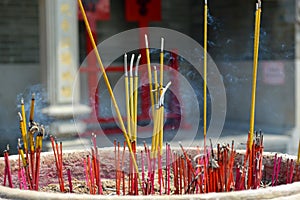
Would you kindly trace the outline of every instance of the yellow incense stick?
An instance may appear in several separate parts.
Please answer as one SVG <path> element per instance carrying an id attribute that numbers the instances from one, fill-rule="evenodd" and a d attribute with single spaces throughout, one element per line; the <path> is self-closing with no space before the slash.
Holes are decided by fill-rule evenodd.
<path id="1" fill-rule="evenodd" d="M 159 101 L 159 115 L 158 119 L 159 121 L 158 126 L 159 132 L 158 139 L 158 143 L 159 144 L 156 144 L 160 146 L 160 150 L 163 146 L 163 131 L 164 115 L 164 102 L 165 94 L 168 88 L 170 87 L 171 83 L 172 82 L 168 82 L 168 83 L 165 88 L 164 87 L 161 91 L 161 95 Z"/>
<path id="2" fill-rule="evenodd" d="M 24 123 L 25 130 L 27 131 L 26 116 L 25 111 L 24 100 L 22 97 L 21 102 L 21 112 Z"/>
<path id="3" fill-rule="evenodd" d="M 22 138 L 24 144 L 24 148 L 27 153 L 28 148 L 27 143 L 27 139 L 26 132 L 24 126 L 24 122 L 22 116 L 20 112 L 18 112 L 18 113 L 20 120 L 20 127 Z"/>
<path id="4" fill-rule="evenodd" d="M 251 152 L 252 149 L 253 140 L 254 132 L 255 110 L 255 106 L 256 88 L 257 77 L 258 59 L 259 47 L 260 27 L 260 23 L 261 7 L 261 3 L 262 2 L 258 1 L 256 11 L 255 23 L 254 40 L 254 49 L 253 64 L 253 68 L 252 87 L 251 108 L 250 115 L 250 125 L 248 147 Z"/>
<path id="5" fill-rule="evenodd" d="M 160 116 L 159 112 L 158 95 L 158 88 L 157 71 L 156 66 L 153 66 L 154 70 L 154 81 L 155 103 L 156 109 L 155 107 L 154 124 L 153 133 L 154 141 L 154 145 L 153 143 L 154 148 L 152 152 L 153 152 L 153 157 L 156 157 L 157 153 L 156 153 L 158 148 L 159 142 L 159 130 Z"/>
<path id="6" fill-rule="evenodd" d="M 160 89 L 162 89 L 163 85 L 163 75 L 164 59 L 164 38 L 161 38 L 161 45 L 160 60 Z"/>
<path id="7" fill-rule="evenodd" d="M 23 121 L 22 124 L 23 122 L 23 128 L 22 132 L 23 130 L 22 136 L 24 133 L 25 137 L 23 139 L 25 152 L 27 152 L 28 149 L 27 132 L 26 116 L 25 111 L 24 100 L 22 97 L 21 102 L 21 113 Z"/>
<path id="8" fill-rule="evenodd" d="M 203 125 L 204 143 L 206 139 L 207 123 L 207 19 L 208 11 L 207 0 L 205 0 L 204 11 L 204 66 L 203 64 L 204 70 L 203 78 L 204 80 L 203 89 L 204 97 L 203 117 L 203 121 L 204 125 Z"/>
<path id="9" fill-rule="evenodd" d="M 119 108 L 114 95 L 109 81 L 99 53 L 94 39 L 92 34 L 91 30 L 85 11 L 83 6 L 81 0 L 78 0 L 78 3 L 84 20 L 87 31 L 93 47 L 95 51 L 96 57 L 100 68 L 103 73 L 103 77 L 108 90 L 114 107 L 116 112 L 119 123 L 127 144 L 130 152 L 135 169 L 139 180 L 140 185 L 142 186 L 141 180 L 139 175 L 138 166 L 135 157 L 134 152 L 133 154 L 131 143 L 126 130 Z"/>
<path id="10" fill-rule="evenodd" d="M 163 76 L 164 58 L 164 38 L 161 38 L 161 44 L 160 61 L 160 88 L 159 93 L 160 97 L 161 97 L 163 90 Z M 160 149 L 162 149 L 163 143 L 163 139 L 164 129 L 163 131 L 164 123 L 164 107 L 162 106 L 159 108 L 161 109 L 160 114 L 160 122 L 159 126 L 160 132 L 159 130 L 160 142 L 160 146 L 159 144 Z M 163 152 L 161 151 L 160 153 L 162 154 Z"/>
<path id="11" fill-rule="evenodd" d="M 158 124 L 159 128 L 159 148 L 162 149 L 163 145 L 163 131 L 164 115 L 164 106 L 161 106 L 159 109 L 159 126 Z M 160 153 L 162 154 L 162 150 Z"/>
<path id="12" fill-rule="evenodd" d="M 157 138 L 157 113 L 158 115 L 157 110 L 156 108 L 154 112 L 153 123 L 153 128 L 152 137 L 151 150 L 152 154 L 151 155 L 152 159 L 155 155 L 156 144 Z"/>
<path id="13" fill-rule="evenodd" d="M 137 58 L 135 70 L 134 83 L 134 141 L 138 140 L 137 139 L 137 111 L 138 107 L 137 109 L 138 103 L 138 71 L 139 63 L 141 58 L 141 54 L 139 54 L 138 58 Z"/>
<path id="14" fill-rule="evenodd" d="M 27 167 L 27 163 L 25 157 L 24 152 L 21 146 L 21 144 L 20 137 L 18 140 L 19 152 L 20 153 L 23 164 L 23 167 Z"/>
<path id="15" fill-rule="evenodd" d="M 36 138 L 38 139 L 36 139 L 37 141 L 36 148 L 38 149 L 42 149 L 42 147 L 43 135 L 38 134 Z"/>
<path id="16" fill-rule="evenodd" d="M 30 123 L 32 123 L 34 119 L 34 115 L 35 101 L 35 95 L 33 92 L 32 96 L 30 110 L 30 118 L 29 119 Z"/>
<path id="17" fill-rule="evenodd" d="M 30 131 L 29 132 L 29 136 L 30 150 L 31 153 L 34 153 L 35 149 L 34 151 L 34 132 Z"/>
<path id="18" fill-rule="evenodd" d="M 133 64 L 135 55 L 133 53 L 131 59 L 130 63 L 129 78 L 129 94 L 130 110 L 130 119 L 131 131 L 134 132 L 134 104 L 133 99 L 134 101 L 133 90 Z M 131 142 L 135 141 L 134 140 L 134 133 L 131 133 Z"/>
<path id="19" fill-rule="evenodd" d="M 161 111 L 161 108 L 159 108 L 161 107 L 157 108 L 156 112 L 157 112 L 156 128 L 156 134 L 155 149 L 155 156 L 157 156 L 157 152 L 160 145 L 160 140 L 161 136 L 159 135 L 161 135 L 160 131 L 161 113 L 160 115 Z"/>
<path id="20" fill-rule="evenodd" d="M 150 55 L 148 41 L 147 35 L 145 35 L 145 39 L 146 53 L 147 60 L 148 72 L 149 85 L 150 95 L 151 105 L 152 115 L 154 118 L 154 99 L 153 94 L 152 77 L 151 68 Z"/>
<path id="21" fill-rule="evenodd" d="M 125 75 L 124 79 L 125 83 L 124 82 L 125 86 L 125 99 L 126 107 L 127 123 L 127 129 L 129 138 L 131 138 L 131 131 L 130 118 L 130 114 L 129 97 L 128 80 L 127 63 L 127 54 L 125 54 L 124 57 L 124 77 Z"/>
<path id="22" fill-rule="evenodd" d="M 158 83 L 157 74 L 157 70 L 156 66 L 152 67 L 154 68 L 154 85 L 155 89 L 154 87 L 155 97 L 155 104 L 159 103 L 158 102 L 158 97 L 159 99 L 158 94 Z"/>
<path id="23" fill-rule="evenodd" d="M 297 160 L 297 164 L 300 164 L 300 141 L 299 139 L 298 147 L 298 151 Z"/>

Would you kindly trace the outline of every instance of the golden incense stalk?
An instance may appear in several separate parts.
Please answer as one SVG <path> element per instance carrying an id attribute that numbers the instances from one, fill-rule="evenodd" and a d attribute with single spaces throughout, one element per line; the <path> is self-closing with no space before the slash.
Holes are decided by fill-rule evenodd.
<path id="1" fill-rule="evenodd" d="M 156 66 L 153 66 L 154 70 L 154 91 L 151 91 L 155 93 L 155 108 L 154 121 L 153 134 L 152 132 L 153 136 L 152 138 L 154 143 L 153 146 L 155 148 L 151 148 L 152 153 L 152 157 L 154 157 L 156 158 L 158 146 L 159 144 L 159 130 L 160 116 L 159 112 L 158 95 L 158 85 L 157 74 L 157 70 Z"/>
<path id="2" fill-rule="evenodd" d="M 261 1 L 259 0 L 257 4 L 256 11 L 255 24 L 254 43 L 254 48 L 253 67 L 252 87 L 251 107 L 250 116 L 250 124 L 248 148 L 250 149 L 251 152 L 253 141 L 254 131 L 255 111 L 255 107 L 256 87 L 257 77 L 258 59 L 259 47 L 260 27 L 261 5 Z"/>
<path id="3" fill-rule="evenodd" d="M 26 119 L 25 108 L 24 104 L 24 100 L 22 97 L 21 102 L 21 110 L 22 120 L 23 118 L 22 123 L 23 125 L 22 126 L 23 128 L 22 133 L 24 145 L 25 152 L 27 155 L 28 149 L 27 134 L 27 128 Z"/>
<path id="4" fill-rule="evenodd" d="M 158 152 L 158 149 L 162 149 L 163 145 L 163 124 L 164 120 L 163 119 L 164 115 L 163 114 L 164 110 L 164 106 L 162 105 L 160 105 L 158 112 L 159 117 L 158 118 L 158 138 L 157 149 L 156 149 Z M 160 153 L 162 154 L 162 150 Z"/>
<path id="5" fill-rule="evenodd" d="M 87 31 L 93 47 L 95 51 L 96 57 L 98 61 L 99 65 L 100 68 L 103 73 L 103 77 L 107 88 L 109 92 L 112 102 L 116 112 L 119 123 L 129 149 L 133 162 L 139 181 L 140 185 L 141 183 L 141 181 L 139 175 L 138 166 L 135 157 L 134 152 L 133 154 L 131 143 L 124 124 L 119 108 L 114 95 L 109 81 L 104 67 L 97 48 L 95 41 L 92 34 L 91 30 L 85 11 L 81 0 L 78 0 L 78 3 L 84 20 Z"/>
<path id="6" fill-rule="evenodd" d="M 161 38 L 161 44 L 160 61 L 160 89 L 159 93 L 160 97 L 162 96 L 163 88 L 163 76 L 164 58 L 164 38 Z M 164 107 L 165 106 L 161 105 L 160 110 L 160 123 L 159 127 L 160 131 L 159 132 L 160 137 L 160 141 L 159 145 L 161 151 L 162 149 L 163 143 L 163 139 L 164 129 L 163 131 L 164 123 Z M 164 151 L 159 152 L 162 154 L 163 152 Z"/>
<path id="7" fill-rule="evenodd" d="M 159 101 L 159 116 L 160 114 L 159 121 L 160 121 L 158 127 L 159 125 L 159 145 L 161 150 L 163 146 L 163 131 L 164 115 L 164 100 L 166 92 L 170 86 L 171 84 L 171 82 L 167 82 L 169 83 L 162 89 L 161 94 Z"/>
<path id="8" fill-rule="evenodd" d="M 300 141 L 299 139 L 298 148 L 297 161 L 298 166 L 300 163 Z"/>
<path id="9" fill-rule="evenodd" d="M 18 113 L 20 120 L 20 127 L 23 143 L 24 141 L 24 147 L 26 153 L 28 149 L 27 142 L 27 137 L 26 132 L 24 126 L 24 121 L 21 113 L 19 111 Z"/>
<path id="10" fill-rule="evenodd" d="M 206 142 L 207 124 L 207 19 L 208 11 L 207 0 L 205 0 L 204 11 L 204 66 L 203 64 L 204 70 L 203 78 L 204 80 L 203 88 L 204 98 L 203 117 L 203 122 L 204 124 L 203 129 L 204 139 L 204 143 Z M 206 144 L 205 145 L 206 147 Z"/>
<path id="11" fill-rule="evenodd" d="M 135 141 L 134 140 L 134 101 L 133 103 L 134 98 L 133 93 L 133 67 L 134 59 L 135 55 L 133 54 L 132 54 L 130 63 L 129 78 L 129 94 L 130 110 L 130 119 L 131 131 L 133 131 L 129 134 L 131 134 L 131 142 Z"/>
<path id="12" fill-rule="evenodd" d="M 145 35 L 145 39 L 146 53 L 147 59 L 148 73 L 149 85 L 150 95 L 151 105 L 152 115 L 154 118 L 154 99 L 153 94 L 152 77 L 151 68 L 150 55 L 148 41 L 147 35 Z"/>
<path id="13" fill-rule="evenodd" d="M 155 108 L 153 120 L 153 125 L 154 123 L 152 136 L 151 153 L 151 158 L 155 158 L 156 157 L 156 153 L 158 142 L 158 125 L 157 127 L 158 121 L 158 106 L 156 103 L 155 107 L 156 106 Z"/>
<path id="14" fill-rule="evenodd" d="M 35 101 L 35 92 L 34 94 L 33 92 L 31 101 L 30 114 L 30 118 L 29 118 L 31 125 L 34 119 L 34 115 Z"/>
<path id="15" fill-rule="evenodd" d="M 125 86 L 125 99 L 126 107 L 127 123 L 127 129 L 129 137 L 131 138 L 131 131 L 130 118 L 130 114 L 129 97 L 128 80 L 127 62 L 127 55 L 125 52 L 124 59 L 124 67 L 125 79 L 124 77 L 125 84 L 124 82 Z"/>
<path id="16" fill-rule="evenodd" d="M 134 83 L 134 139 L 135 143 L 137 139 L 137 117 L 138 101 L 138 71 L 139 63 L 141 58 L 141 54 L 139 54 L 138 58 L 137 58 L 135 70 Z"/>
<path id="17" fill-rule="evenodd" d="M 159 99 L 158 94 L 158 83 L 157 74 L 157 70 L 156 66 L 152 67 L 154 68 L 154 86 L 155 100 L 155 104 L 159 103 L 158 102 L 158 97 Z"/>
<path id="18" fill-rule="evenodd" d="M 164 38 L 161 38 L 161 45 L 160 60 L 160 89 L 162 89 L 163 85 L 163 75 L 164 59 Z"/>
<path id="19" fill-rule="evenodd" d="M 155 100 L 155 107 L 153 119 L 153 129 L 152 136 L 151 155 L 152 158 L 156 158 L 157 153 L 156 153 L 158 142 L 158 135 L 159 131 L 158 126 L 159 119 L 158 108 L 157 97 Z M 154 77 L 155 87 L 157 90 L 157 75 L 156 66 L 153 66 L 154 70 Z M 156 98 L 156 95 L 155 96 Z"/>

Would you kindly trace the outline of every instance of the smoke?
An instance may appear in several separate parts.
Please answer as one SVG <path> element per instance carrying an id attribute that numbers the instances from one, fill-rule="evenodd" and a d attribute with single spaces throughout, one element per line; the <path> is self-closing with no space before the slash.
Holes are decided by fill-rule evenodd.
<path id="1" fill-rule="evenodd" d="M 24 99 L 24 103 L 26 116 L 27 123 L 27 125 L 29 120 L 30 108 L 32 95 L 34 92 L 35 96 L 35 104 L 34 117 L 34 121 L 40 124 L 44 125 L 46 132 L 49 132 L 49 125 L 53 122 L 53 118 L 50 117 L 43 113 L 42 114 L 42 109 L 49 105 L 48 104 L 47 99 L 48 101 L 46 89 L 44 88 L 42 84 L 37 84 L 35 85 L 29 86 L 21 93 L 17 95 L 16 102 L 16 111 L 19 112 L 21 111 L 21 103 L 20 103 L 22 98 Z"/>

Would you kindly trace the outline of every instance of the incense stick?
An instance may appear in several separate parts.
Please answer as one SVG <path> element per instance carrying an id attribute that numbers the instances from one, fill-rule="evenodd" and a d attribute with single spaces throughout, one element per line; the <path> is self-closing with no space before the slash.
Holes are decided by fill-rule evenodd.
<path id="1" fill-rule="evenodd" d="M 130 140 L 127 132 L 117 103 L 114 95 L 109 81 L 104 67 L 99 53 L 89 24 L 83 5 L 81 0 L 78 0 L 78 3 L 84 20 L 87 31 L 93 47 L 95 51 L 96 57 L 99 64 L 99 66 L 103 74 L 103 76 L 105 83 L 110 95 L 113 105 L 115 109 L 120 126 L 128 146 L 133 162 L 135 168 L 138 174 L 137 175 L 140 183 L 141 185 L 141 182 L 139 176 L 137 163 L 135 159 L 134 153 L 133 153 Z"/>
<path id="2" fill-rule="evenodd" d="M 207 142 L 204 140 L 206 140 L 207 116 L 207 79 L 207 23 L 208 9 L 207 0 L 205 0 L 204 11 L 204 61 L 203 65 L 204 69 L 203 80 L 204 81 L 203 86 L 204 101 L 203 114 L 203 119 L 204 127 L 203 125 L 204 142 Z M 206 144 L 204 144 L 204 149 L 206 148 Z"/>
<path id="3" fill-rule="evenodd" d="M 41 131 L 37 136 L 36 154 L 36 159 L 35 159 L 36 161 L 35 174 L 34 178 L 35 176 L 35 189 L 38 190 L 39 181 L 40 165 L 40 155 L 42 147 L 42 141 L 43 135 Z"/>
<path id="4" fill-rule="evenodd" d="M 69 192 L 72 193 L 73 193 L 73 188 L 71 175 L 71 171 L 68 167 L 67 172 L 68 179 L 69 185 Z"/>
<path id="5" fill-rule="evenodd" d="M 9 152 L 8 154 L 9 150 L 8 145 L 7 146 L 7 150 L 4 151 L 5 168 L 5 176 L 7 176 L 8 182 L 10 188 L 13 188 L 12 177 L 10 165 L 9 158 Z M 6 180 L 6 178 L 3 179 Z"/>
<path id="6" fill-rule="evenodd" d="M 255 112 L 255 108 L 256 90 L 257 74 L 258 62 L 259 44 L 260 30 L 260 26 L 261 6 L 261 1 L 259 0 L 258 1 L 256 9 L 255 25 L 254 46 L 253 66 L 252 89 L 251 103 L 250 120 L 250 127 L 249 134 L 250 134 L 248 146 L 251 152 L 252 147 L 254 130 Z"/>
<path id="7" fill-rule="evenodd" d="M 152 79 L 151 66 L 150 55 L 148 42 L 148 38 L 146 34 L 145 35 L 145 42 L 146 50 L 147 64 L 149 85 L 150 95 L 151 105 L 152 115 L 153 117 L 155 112 L 154 105 L 155 105 L 154 101 L 153 92 Z"/>
<path id="8" fill-rule="evenodd" d="M 25 153 L 28 148 L 27 143 L 27 138 L 26 131 L 24 125 L 24 119 L 21 113 L 19 111 L 18 113 L 20 121 L 20 127 L 22 138 L 24 145 Z"/>
<path id="9" fill-rule="evenodd" d="M 203 43 L 204 51 L 203 70 L 203 102 L 203 127 L 204 145 L 204 159 L 206 156 L 206 143 L 207 125 L 207 25 L 208 9 L 207 0 L 205 0 L 204 11 L 204 45 Z M 204 173 L 205 181 L 207 181 L 207 172 L 205 168 L 206 168 L 204 163 Z M 204 190 L 205 192 L 205 189 Z"/>
<path id="10" fill-rule="evenodd" d="M 24 134 L 25 136 L 25 141 L 23 138 L 24 146 L 24 147 L 26 155 L 27 156 L 28 149 L 27 140 L 27 129 L 25 109 L 24 103 L 24 99 L 22 97 L 21 102 L 21 112 L 23 125 L 23 129 L 24 133 L 22 133 L 22 135 Z"/>
<path id="11" fill-rule="evenodd" d="M 30 110 L 30 118 L 29 119 L 31 125 L 34 119 L 34 115 L 35 101 L 35 93 L 32 93 L 32 96 Z"/>
<path id="12" fill-rule="evenodd" d="M 134 142 L 134 124 L 134 102 L 133 87 L 133 71 L 134 59 L 135 55 L 133 54 L 132 54 L 130 62 L 129 79 L 129 94 L 130 110 L 130 124 L 132 133 L 131 134 L 131 142 Z"/>
<path id="13" fill-rule="evenodd" d="M 159 98 L 163 98 L 162 100 L 158 100 L 160 101 L 156 103 L 160 104 L 159 105 L 159 123 L 158 128 L 159 126 L 159 144 L 158 144 L 161 150 L 163 147 L 163 136 L 164 118 L 164 109 L 163 102 L 164 96 L 163 79 L 163 75 L 164 69 L 163 71 L 164 63 L 164 38 L 161 38 L 161 42 L 160 57 L 160 84 L 159 91 L 157 91 L 157 99 L 159 94 Z M 159 88 L 155 89 L 158 90 L 158 89 Z M 162 150 L 161 153 L 162 155 Z"/>
<path id="14" fill-rule="evenodd" d="M 134 85 L 134 121 L 133 119 L 134 123 L 133 123 L 134 125 L 134 136 L 133 140 L 137 143 L 137 118 L 138 102 L 138 73 L 139 63 L 141 58 L 141 54 L 140 53 L 137 59 L 135 68 Z"/>
<path id="15" fill-rule="evenodd" d="M 297 159 L 297 163 L 299 166 L 300 162 L 300 139 L 298 143 L 298 148 Z"/>
<path id="16" fill-rule="evenodd" d="M 127 123 L 127 129 L 129 138 L 133 137 L 131 135 L 131 133 L 130 113 L 130 109 L 129 92 L 129 88 L 128 83 L 129 85 L 128 78 L 127 59 L 127 55 L 125 52 L 124 59 L 124 78 L 125 84 L 124 82 L 125 86 L 125 101 L 126 107 Z"/>
<path id="17" fill-rule="evenodd" d="M 160 89 L 162 89 L 163 85 L 163 80 L 164 64 L 164 38 L 161 38 L 161 44 L 160 59 Z"/>

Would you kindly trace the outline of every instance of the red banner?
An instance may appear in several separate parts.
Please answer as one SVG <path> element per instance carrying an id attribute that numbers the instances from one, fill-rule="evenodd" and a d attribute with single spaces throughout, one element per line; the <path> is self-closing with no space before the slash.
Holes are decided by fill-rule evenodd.
<path id="1" fill-rule="evenodd" d="M 110 17 L 110 0 L 82 0 L 83 5 L 87 15 L 90 20 L 108 20 Z M 79 19 L 82 20 L 82 15 L 79 9 L 78 7 L 78 9 Z"/>
<path id="2" fill-rule="evenodd" d="M 147 21 L 160 21 L 161 19 L 161 0 L 126 0 L 125 10 L 126 20 L 129 21 L 138 21 L 142 20 Z"/>

